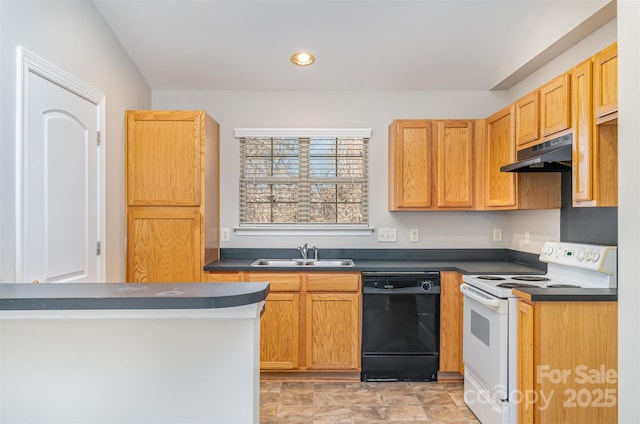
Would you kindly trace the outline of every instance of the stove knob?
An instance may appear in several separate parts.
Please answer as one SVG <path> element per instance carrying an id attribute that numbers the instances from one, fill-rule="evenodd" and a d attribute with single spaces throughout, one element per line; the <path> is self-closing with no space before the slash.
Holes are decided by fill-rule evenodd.
<path id="1" fill-rule="evenodd" d="M 584 260 L 586 255 L 587 255 L 583 249 L 579 250 L 576 256 L 576 259 L 580 262 Z"/>
<path id="2" fill-rule="evenodd" d="M 593 252 L 591 251 L 587 251 L 585 259 L 587 261 L 592 261 L 593 256 Z"/>
<path id="3" fill-rule="evenodd" d="M 592 260 L 593 262 L 597 262 L 600 258 L 600 253 L 597 251 L 593 251 Z"/>
<path id="4" fill-rule="evenodd" d="M 429 291 L 432 287 L 432 285 L 431 281 L 423 281 L 422 284 L 421 288 L 425 291 Z"/>

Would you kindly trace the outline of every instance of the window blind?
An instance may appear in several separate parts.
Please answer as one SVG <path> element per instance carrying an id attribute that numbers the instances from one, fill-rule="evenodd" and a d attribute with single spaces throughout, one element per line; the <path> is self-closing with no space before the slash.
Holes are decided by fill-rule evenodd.
<path id="1" fill-rule="evenodd" d="M 300 224 L 342 224 L 355 225 L 368 224 L 368 137 L 348 135 L 343 137 L 331 135 L 292 136 L 245 136 L 240 138 L 240 225 L 281 224 L 295 225 Z"/>

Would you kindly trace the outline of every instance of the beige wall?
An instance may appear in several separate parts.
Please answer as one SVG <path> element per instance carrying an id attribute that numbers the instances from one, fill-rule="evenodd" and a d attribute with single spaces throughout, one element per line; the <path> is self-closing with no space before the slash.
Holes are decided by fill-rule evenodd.
<path id="1" fill-rule="evenodd" d="M 106 277 L 108 281 L 123 281 L 125 274 L 124 239 L 125 227 L 124 202 L 124 143 L 124 110 L 150 107 L 150 88 L 90 1 L 39 1 L 1 0 L 0 5 L 1 74 L 0 143 L 0 281 L 13 281 L 16 275 L 15 266 L 15 188 L 16 46 L 22 47 L 105 94 L 106 98 L 105 158 L 106 166 Z"/>
<path id="2" fill-rule="evenodd" d="M 204 92 L 155 90 L 152 95 L 152 106 L 158 109 L 187 108 L 204 109 L 221 124 L 221 172 L 223 179 L 221 190 L 221 227 L 232 228 L 238 226 L 238 194 L 239 158 L 238 141 L 232 136 L 235 127 L 369 127 L 373 129 L 370 144 L 370 184 L 371 190 L 369 208 L 371 226 L 378 228 L 394 227 L 398 229 L 398 243 L 378 243 L 376 233 L 364 236 L 240 236 L 232 232 L 230 242 L 222 243 L 222 247 L 294 247 L 307 242 L 320 248 L 341 247 L 374 248 L 436 248 L 469 247 L 479 248 L 506 247 L 538 254 L 544 240 L 560 240 L 560 210 L 495 212 L 387 212 L 387 126 L 394 119 L 419 118 L 485 118 L 523 94 L 536 88 L 616 40 L 616 24 L 614 20 L 529 77 L 509 91 L 465 92 L 461 91 L 411 92 L 389 91 L 376 92 L 344 91 L 337 92 L 317 91 L 276 92 L 272 91 L 212 91 Z M 420 243 L 409 242 L 408 234 L 411 227 L 420 229 Z M 492 242 L 492 230 L 495 226 L 503 229 L 503 242 Z M 523 239 L 525 230 L 530 233 L 531 244 L 524 246 Z"/>

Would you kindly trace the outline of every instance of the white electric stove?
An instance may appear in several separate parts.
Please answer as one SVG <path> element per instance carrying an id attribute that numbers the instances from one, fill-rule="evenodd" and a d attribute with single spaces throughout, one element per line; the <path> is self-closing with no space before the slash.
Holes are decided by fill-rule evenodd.
<path id="1" fill-rule="evenodd" d="M 512 292 L 513 288 L 537 288 L 547 290 L 609 289 L 617 287 L 617 247 L 611 246 L 557 242 L 546 242 L 538 260 L 547 263 L 547 272 L 543 275 L 465 275 L 460 289 L 464 296 L 463 329 L 463 359 L 465 366 L 464 383 L 465 401 L 482 423 L 517 423 L 517 299 Z"/>
<path id="2" fill-rule="evenodd" d="M 613 288 L 617 287 L 616 270 L 616 258 L 617 248 L 613 246 L 593 245 L 559 242 L 546 242 L 538 260 L 548 263 L 547 273 L 543 275 L 467 275 L 462 278 L 464 282 L 499 298 L 506 298 L 513 297 L 512 288 L 524 287 L 529 288 Z"/>

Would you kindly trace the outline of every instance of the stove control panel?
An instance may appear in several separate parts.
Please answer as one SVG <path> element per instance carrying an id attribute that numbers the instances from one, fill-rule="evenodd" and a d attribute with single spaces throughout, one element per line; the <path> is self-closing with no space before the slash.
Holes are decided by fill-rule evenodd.
<path id="1" fill-rule="evenodd" d="M 596 245 L 576 243 L 558 242 L 546 242 L 542 249 L 539 261 L 602 272 L 612 275 L 616 273 L 617 253 L 617 246 L 612 246 Z"/>

